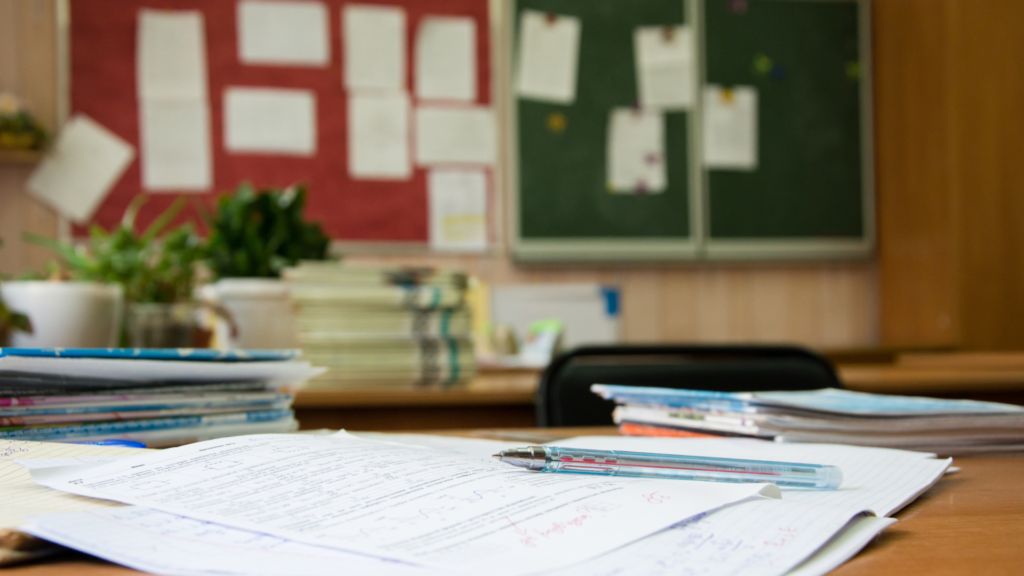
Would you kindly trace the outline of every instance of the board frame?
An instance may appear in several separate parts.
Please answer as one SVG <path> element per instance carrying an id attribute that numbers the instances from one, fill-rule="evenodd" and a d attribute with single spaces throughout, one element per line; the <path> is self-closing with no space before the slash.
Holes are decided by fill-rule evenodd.
<path id="1" fill-rule="evenodd" d="M 863 260 L 873 256 L 876 245 L 876 230 L 873 110 L 873 59 L 871 49 L 871 0 L 760 0 L 765 1 L 854 2 L 858 8 L 858 47 L 862 72 L 860 79 L 861 179 L 862 236 L 858 238 L 830 238 L 816 239 L 779 237 L 762 239 L 716 240 L 710 237 L 709 171 L 703 166 L 702 145 L 703 109 L 701 99 L 697 98 L 688 121 L 690 237 L 685 240 L 621 238 L 536 239 L 523 237 L 520 228 L 520 193 L 518 177 L 518 133 L 517 100 L 512 83 L 513 72 L 514 20 L 517 13 L 515 0 L 506 0 L 503 10 L 496 10 L 502 36 L 508 39 L 494 49 L 502 51 L 495 71 L 506 83 L 500 100 L 504 148 L 506 214 L 510 253 L 517 262 L 664 262 L 697 263 L 709 261 L 790 261 Z M 697 87 L 706 83 L 706 72 L 704 3 L 712 0 L 680 0 L 696 33 Z"/>
<path id="2" fill-rule="evenodd" d="M 705 222 L 704 213 L 704 196 L 701 192 L 704 180 L 698 157 L 692 152 L 700 143 L 698 130 L 699 118 L 694 109 L 690 111 L 687 124 L 688 164 L 688 187 L 689 237 L 685 239 L 617 238 L 532 239 L 522 237 L 520 226 L 520 199 L 518 173 L 518 124 L 517 101 L 513 84 L 514 31 L 518 3 L 514 0 L 507 0 L 501 13 L 503 34 L 509 40 L 502 45 L 503 58 L 498 73 L 509 82 L 503 104 L 506 108 L 501 115 L 506 123 L 501 127 L 506 145 L 505 165 L 506 169 L 505 189 L 508 202 L 506 211 L 511 253 L 515 260 L 525 262 L 574 261 L 586 262 L 607 261 L 672 261 L 697 259 L 701 253 Z M 700 15 L 700 2 L 693 0 L 677 0 L 682 3 L 688 21 L 696 23 Z M 698 42 L 697 51 L 702 50 Z"/>
<path id="3" fill-rule="evenodd" d="M 774 237 L 764 239 L 716 240 L 708 236 L 704 242 L 704 257 L 709 260 L 725 261 L 798 260 L 852 260 L 869 258 L 875 253 L 876 237 L 873 108 L 872 95 L 873 61 L 871 47 L 871 0 L 760 0 L 765 1 L 794 1 L 835 3 L 850 2 L 858 5 L 858 45 L 861 67 L 860 84 L 861 178 L 862 234 L 861 238 L 817 239 Z M 709 171 L 702 167 L 704 182 L 702 189 L 705 199 L 705 206 L 710 206 L 708 181 Z M 702 50 L 700 60 L 700 81 L 703 86 L 706 81 L 706 61 Z M 704 21 L 702 17 L 699 32 L 702 49 L 704 45 Z M 705 211 L 706 223 L 710 218 L 710 210 Z"/>

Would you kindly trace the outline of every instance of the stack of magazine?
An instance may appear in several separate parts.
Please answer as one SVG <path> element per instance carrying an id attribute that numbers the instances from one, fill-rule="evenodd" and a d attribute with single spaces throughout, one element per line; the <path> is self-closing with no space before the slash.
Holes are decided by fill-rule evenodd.
<path id="1" fill-rule="evenodd" d="M 870 394 L 836 389 L 735 393 L 597 384 L 591 387 L 593 392 L 618 404 L 613 417 L 623 434 L 654 436 L 748 436 L 784 442 L 834 443 L 902 449 L 951 455 L 991 452 L 1024 451 L 1024 407 L 1000 403 Z"/>
<path id="2" fill-rule="evenodd" d="M 299 351 L 236 351 L 152 349 L 34 349 L 0 348 L 0 439 L 47 441 L 92 441 L 117 439 L 138 441 L 152 447 L 163 447 L 222 437 L 258 433 L 276 433 L 292 431 L 298 427 L 291 408 L 293 391 L 308 379 L 324 371 L 298 359 Z"/>
<path id="3" fill-rule="evenodd" d="M 329 262 L 325 263 L 305 263 L 284 272 L 295 313 L 299 344 L 306 358 L 318 365 L 328 367 L 328 372 L 308 383 L 313 388 L 373 388 L 383 386 L 444 386 L 467 380 L 476 374 L 476 364 L 471 338 L 471 320 L 466 301 L 467 278 L 464 273 L 414 269 L 390 269 L 348 266 Z"/>

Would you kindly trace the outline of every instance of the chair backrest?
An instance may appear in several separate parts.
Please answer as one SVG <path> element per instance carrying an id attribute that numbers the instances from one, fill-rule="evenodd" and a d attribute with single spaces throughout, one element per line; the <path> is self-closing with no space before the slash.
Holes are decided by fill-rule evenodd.
<path id="1" fill-rule="evenodd" d="M 611 425 L 614 403 L 599 397 L 589 390 L 594 383 L 726 391 L 808 390 L 842 386 L 831 364 L 822 356 L 803 348 L 792 346 L 732 345 L 726 346 L 698 345 L 655 345 L 651 346 L 596 346 L 577 348 L 555 358 L 542 375 L 536 398 L 537 421 L 539 426 L 590 426 Z"/>

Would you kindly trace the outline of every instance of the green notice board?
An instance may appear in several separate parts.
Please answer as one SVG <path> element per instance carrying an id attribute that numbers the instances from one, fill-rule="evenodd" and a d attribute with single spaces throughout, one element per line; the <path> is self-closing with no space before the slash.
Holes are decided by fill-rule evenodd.
<path id="1" fill-rule="evenodd" d="M 714 256 L 716 247 L 731 247 L 739 253 L 786 252 L 793 247 L 813 250 L 816 244 L 825 249 L 846 247 L 850 252 L 866 251 L 869 229 L 864 144 L 871 134 L 862 132 L 862 97 L 868 62 L 861 46 L 860 5 L 853 1 L 756 0 L 747 2 L 745 11 L 734 10 L 733 4 L 718 0 L 704 2 L 705 82 L 710 85 L 755 87 L 758 95 L 758 166 L 753 171 L 707 170 L 708 251 Z"/>
<path id="2" fill-rule="evenodd" d="M 632 257 L 643 257 L 644 253 L 693 254 L 691 215 L 691 157 L 689 111 L 665 113 L 665 153 L 667 185 L 663 192 L 650 194 L 613 194 L 607 189 L 606 148 L 609 114 L 614 107 L 635 107 L 638 99 L 633 44 L 634 29 L 641 26 L 681 25 L 688 22 L 683 0 L 518 0 L 512 26 L 517 26 L 522 11 L 529 10 L 578 17 L 581 23 L 576 100 L 567 105 L 523 99 L 514 100 L 518 140 L 517 144 L 518 214 L 519 248 L 540 247 L 541 259 L 547 247 L 553 247 L 555 253 L 600 258 L 625 250 Z M 568 251 L 558 248 L 569 245 Z"/>
<path id="3" fill-rule="evenodd" d="M 513 251 L 520 260 L 646 260 L 847 258 L 869 256 L 874 244 L 868 24 L 869 0 L 517 0 L 509 17 L 513 39 L 523 10 L 579 17 L 581 25 L 576 100 L 564 105 L 512 96 L 514 126 Z M 665 111 L 666 188 L 661 194 L 612 194 L 606 187 L 606 151 L 610 110 L 637 104 L 637 75 L 634 63 L 633 32 L 639 26 L 683 25 L 690 25 L 694 37 L 696 102 L 690 111 Z M 757 165 L 752 169 L 707 169 L 703 167 L 701 94 L 703 86 L 752 87 L 757 91 Z"/>

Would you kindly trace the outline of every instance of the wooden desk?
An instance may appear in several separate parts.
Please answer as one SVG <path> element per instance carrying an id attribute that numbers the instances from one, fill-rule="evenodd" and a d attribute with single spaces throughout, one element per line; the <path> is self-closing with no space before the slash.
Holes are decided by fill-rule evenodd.
<path id="1" fill-rule="evenodd" d="M 955 460 L 961 471 L 943 478 L 925 494 L 895 515 L 900 521 L 887 529 L 859 555 L 832 573 L 837 576 L 906 576 L 920 574 L 939 575 L 948 574 L 1009 575 L 1024 572 L 1024 492 L 1021 488 L 1021 480 L 1024 476 L 1024 456 L 1001 456 L 997 457 L 966 457 Z M 61 576 L 68 574 L 87 576 L 122 576 L 139 573 L 126 568 L 77 555 L 63 560 L 7 569 L 3 576 Z M 534 441 L 589 434 L 616 434 L 614 427 L 588 428 L 449 430 L 442 434 L 503 440 L 518 439 Z"/>
<path id="2" fill-rule="evenodd" d="M 309 430 L 321 428 L 382 431 L 496 427 L 524 427 L 535 426 L 534 397 L 540 374 L 536 372 L 513 371 L 482 374 L 466 384 L 438 390 L 426 390 L 414 388 L 340 389 L 304 389 L 295 396 L 294 408 L 302 429 Z"/>

